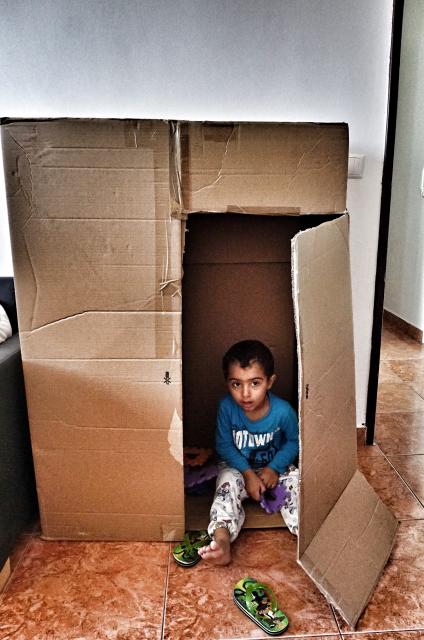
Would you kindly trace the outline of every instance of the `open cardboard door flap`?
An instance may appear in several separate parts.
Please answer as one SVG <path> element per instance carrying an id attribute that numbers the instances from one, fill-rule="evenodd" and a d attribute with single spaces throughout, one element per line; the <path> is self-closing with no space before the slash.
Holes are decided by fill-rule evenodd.
<path id="1" fill-rule="evenodd" d="M 354 361 L 348 231 L 349 220 L 345 216 L 300 233 L 292 241 L 293 294 L 298 345 L 299 377 L 300 468 L 300 489 L 298 561 L 320 590 L 350 625 L 354 627 L 369 599 L 390 554 L 398 523 L 357 469 Z"/>

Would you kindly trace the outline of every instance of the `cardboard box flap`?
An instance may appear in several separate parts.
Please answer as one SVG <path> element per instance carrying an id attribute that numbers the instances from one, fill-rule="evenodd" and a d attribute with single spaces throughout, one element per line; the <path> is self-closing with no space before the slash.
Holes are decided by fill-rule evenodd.
<path id="1" fill-rule="evenodd" d="M 369 599 L 391 552 L 398 523 L 390 511 L 382 502 L 360 472 L 356 471 L 353 477 L 313 540 L 299 559 L 299 563 L 329 601 L 334 605 L 348 623 L 354 627 Z"/>
<path id="2" fill-rule="evenodd" d="M 227 212 L 277 215 L 282 214 L 291 215 L 343 212 L 346 207 L 347 166 L 348 152 L 348 128 L 346 124 L 289 123 L 197 123 L 173 124 L 170 159 L 171 205 L 175 216 L 184 218 L 190 212 Z"/>
<path id="3" fill-rule="evenodd" d="M 335 605 L 350 624 L 355 624 L 372 591 L 390 552 L 396 527 L 396 521 L 357 471 L 354 360 L 348 231 L 349 221 L 346 215 L 297 235 L 292 241 L 293 294 L 298 345 L 300 450 L 300 492 L 298 560 L 327 598 Z M 354 560 L 359 536 L 369 545 Z M 319 558 L 320 543 L 327 549 L 321 562 Z M 333 561 L 337 567 L 337 578 L 332 574 Z M 368 553 L 374 547 L 378 548 L 378 555 Z"/>
<path id="4" fill-rule="evenodd" d="M 355 384 L 348 231 L 348 216 L 342 217 L 298 234 L 292 241 L 292 260 L 295 319 L 298 342 L 299 386 L 299 415 L 301 444 L 300 461 L 302 473 L 299 548 L 300 555 L 306 549 L 349 482 L 357 467 L 356 445 Z M 319 492 L 321 498 L 318 502 L 315 497 Z"/>

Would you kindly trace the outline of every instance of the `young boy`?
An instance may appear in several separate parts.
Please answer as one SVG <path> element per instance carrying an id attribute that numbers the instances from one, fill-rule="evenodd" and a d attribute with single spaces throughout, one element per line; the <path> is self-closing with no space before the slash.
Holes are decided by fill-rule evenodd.
<path id="1" fill-rule="evenodd" d="M 288 402 L 272 394 L 270 390 L 276 378 L 272 353 L 264 344 L 256 340 L 247 340 L 234 344 L 223 357 L 223 369 L 229 393 L 220 403 L 217 420 L 216 449 L 221 460 L 214 500 L 211 508 L 208 532 L 212 539 L 210 544 L 199 549 L 198 553 L 205 560 L 214 564 L 225 565 L 231 561 L 230 545 L 238 536 L 245 518 L 242 502 L 248 496 L 259 502 L 262 493 L 282 483 L 287 491 L 287 498 L 281 510 L 281 514 L 291 532 L 297 534 L 297 505 L 298 471 L 292 464 L 299 454 L 297 416 Z"/>

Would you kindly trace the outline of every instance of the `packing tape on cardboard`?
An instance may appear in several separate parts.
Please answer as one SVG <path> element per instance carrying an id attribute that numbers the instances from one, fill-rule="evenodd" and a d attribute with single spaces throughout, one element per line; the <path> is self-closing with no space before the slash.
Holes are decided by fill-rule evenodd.
<path id="1" fill-rule="evenodd" d="M 181 278 L 176 279 L 164 280 L 160 282 L 159 290 L 161 294 L 166 291 L 172 298 L 178 295 L 181 297 Z"/>
<path id="2" fill-rule="evenodd" d="M 227 205 L 224 213 L 242 213 L 254 215 L 281 216 L 294 215 L 298 216 L 301 212 L 301 208 L 296 206 L 287 206 L 283 207 L 273 206 L 252 206 L 250 205 L 245 207 L 240 205 Z"/>
<path id="3" fill-rule="evenodd" d="M 178 138 L 179 128 L 176 123 L 156 122 L 154 131 L 145 137 L 144 144 L 148 145 L 152 153 L 152 169 L 154 173 L 154 189 L 153 193 L 156 216 L 155 227 L 155 250 L 154 291 L 149 303 L 154 314 L 155 332 L 155 351 L 158 357 L 179 357 L 181 346 L 181 322 L 172 322 L 172 343 L 169 348 L 169 353 L 164 353 L 161 332 L 163 328 L 163 312 L 181 312 L 181 222 L 174 219 L 171 214 L 170 201 L 170 192 L 173 183 L 178 193 L 178 178 L 173 174 L 172 164 L 176 156 L 173 150 L 173 134 Z M 167 157 L 164 165 L 164 156 Z"/>
<path id="4" fill-rule="evenodd" d="M 182 433 L 183 425 L 181 417 L 177 414 L 177 409 L 174 409 L 173 414 L 168 432 L 168 437 L 169 449 L 170 453 L 175 460 L 183 467 L 183 444 Z"/>
<path id="5" fill-rule="evenodd" d="M 184 208 L 182 190 L 182 163 L 181 144 L 182 124 L 178 122 L 169 122 L 169 174 L 170 196 L 170 212 L 172 217 L 182 220 L 187 218 L 184 214 Z M 184 139 L 187 140 L 187 135 Z"/>

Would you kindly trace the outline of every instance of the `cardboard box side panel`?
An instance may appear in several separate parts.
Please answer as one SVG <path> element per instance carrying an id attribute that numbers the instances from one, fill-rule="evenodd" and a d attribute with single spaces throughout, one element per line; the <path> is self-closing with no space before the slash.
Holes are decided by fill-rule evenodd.
<path id="1" fill-rule="evenodd" d="M 299 556 L 305 551 L 355 472 L 357 463 L 356 453 L 355 387 L 348 231 L 348 217 L 344 217 L 301 233 L 293 241 L 293 286 L 300 357 L 300 467 L 301 471 L 300 496 Z"/>
<path id="2" fill-rule="evenodd" d="M 179 521 L 184 511 L 182 448 L 181 393 L 181 365 L 179 360 L 46 360 L 37 359 L 24 361 L 24 369 L 37 488 L 42 516 L 42 528 L 44 535 L 57 538 L 108 539 L 109 524 L 102 530 L 99 523 L 91 529 L 95 514 L 110 513 L 118 526 L 110 539 L 119 539 L 128 535 L 132 539 L 166 539 L 159 536 L 156 524 L 162 522 L 164 528 L 168 521 Z M 140 527 L 128 530 L 128 518 L 120 520 L 122 513 L 154 518 L 156 534 L 143 529 L 140 518 L 136 519 Z M 76 523 L 83 522 L 82 529 L 61 529 L 56 514 L 77 514 Z"/>
<path id="3" fill-rule="evenodd" d="M 24 245 L 25 249 L 18 252 L 25 265 L 17 265 L 18 270 L 34 290 L 32 307 L 26 299 L 20 300 L 19 317 L 21 330 L 32 330 L 87 311 L 179 311 L 181 298 L 179 294 L 181 271 L 181 265 L 177 264 L 180 250 L 180 230 L 178 221 L 76 220 L 43 220 L 31 219 L 25 227 L 24 236 L 16 240 L 19 246 Z M 172 250 L 178 255 L 170 256 Z"/>
<path id="4" fill-rule="evenodd" d="M 21 348 L 24 359 L 103 359 L 106 354 L 109 359 L 158 359 L 181 358 L 181 312 L 113 312 L 86 312 L 31 331 L 20 331 Z"/>
<path id="5" fill-rule="evenodd" d="M 93 145 L 88 148 L 65 147 L 70 138 L 74 145 L 80 138 L 72 139 L 68 120 L 36 123 L 18 123 L 4 127 L 7 193 L 15 271 L 19 284 L 17 288 L 20 328 L 27 331 L 87 311 L 172 311 L 180 309 L 181 248 L 180 223 L 170 218 L 169 195 L 169 135 L 164 123 L 159 122 L 156 136 L 153 124 L 148 121 L 139 123 L 117 122 L 112 128 L 116 134 L 121 126 L 121 147 L 105 146 L 105 132 L 110 131 L 107 124 L 84 122 L 76 125 L 80 133 L 84 128 Z M 99 138 L 98 146 L 94 147 L 96 134 Z"/>
<path id="6" fill-rule="evenodd" d="M 175 516 L 153 515 L 143 514 L 75 513 L 47 512 L 45 516 L 45 522 L 42 522 L 42 538 L 46 540 L 97 540 L 112 541 L 142 541 L 165 542 L 175 541 L 183 539 L 185 528 L 183 515 Z"/>
<path id="7" fill-rule="evenodd" d="M 179 516 L 183 513 L 184 492 L 182 478 L 180 478 L 181 465 L 169 452 L 168 433 L 156 431 L 140 450 L 120 452 L 101 450 L 95 452 L 84 450 L 65 450 L 59 449 L 42 450 L 34 449 L 37 461 L 37 486 L 44 512 L 81 513 L 98 513 Z"/>
<path id="8" fill-rule="evenodd" d="M 391 552 L 398 523 L 369 485 L 361 473 L 357 471 L 317 534 L 298 561 L 314 581 L 330 602 L 337 608 L 348 623 L 354 626 L 366 605 Z"/>
<path id="9" fill-rule="evenodd" d="M 133 437 L 126 432 L 137 430 L 146 433 L 164 430 L 179 429 L 181 434 L 181 366 L 178 360 L 56 360 L 33 360 L 24 362 L 24 371 L 33 448 L 98 449 L 128 451 L 134 446 Z M 182 464 L 182 449 L 178 457 Z"/>
<path id="10" fill-rule="evenodd" d="M 210 123 L 186 123 L 180 127 L 181 159 L 181 198 L 180 209 L 183 214 L 198 211 L 221 212 L 244 212 L 265 213 L 277 208 L 280 213 L 291 214 L 344 212 L 346 205 L 347 167 L 348 147 L 348 130 L 345 124 Z"/>

